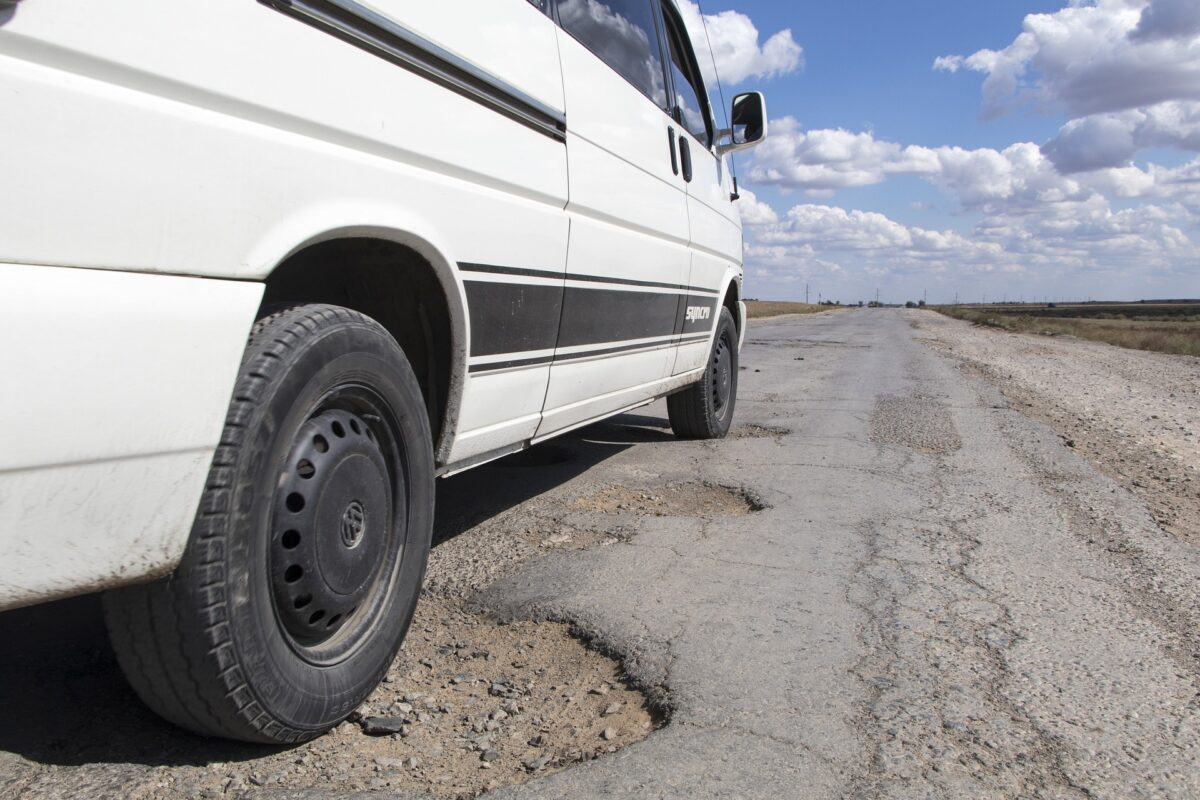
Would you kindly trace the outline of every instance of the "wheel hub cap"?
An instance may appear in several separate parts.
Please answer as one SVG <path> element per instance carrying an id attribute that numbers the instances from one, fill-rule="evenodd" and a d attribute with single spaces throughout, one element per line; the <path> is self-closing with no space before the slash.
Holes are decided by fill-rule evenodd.
<path id="1" fill-rule="evenodd" d="M 731 389 L 732 373 L 730 352 L 722 338 L 714 355 L 713 376 L 714 411 L 720 412 L 725 406 L 729 399 Z"/>
<path id="2" fill-rule="evenodd" d="M 387 461 L 365 420 L 345 410 L 328 410 L 310 419 L 300 430 L 281 475 L 275 499 L 270 570 L 276 608 L 287 632 L 301 645 L 314 646 L 331 638 L 360 607 L 374 586 L 387 549 L 387 526 L 392 514 Z"/>

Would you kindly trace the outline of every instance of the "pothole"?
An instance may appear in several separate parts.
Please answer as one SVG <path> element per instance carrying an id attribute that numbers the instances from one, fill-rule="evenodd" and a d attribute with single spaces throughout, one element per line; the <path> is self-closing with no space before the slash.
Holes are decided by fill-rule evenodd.
<path id="1" fill-rule="evenodd" d="M 572 510 L 605 513 L 635 513 L 662 516 L 733 516 L 747 514 L 764 509 L 766 505 L 748 490 L 700 482 L 686 482 L 651 488 L 641 488 L 621 486 L 609 486 L 574 501 L 571 505 Z"/>
<path id="2" fill-rule="evenodd" d="M 523 781 L 613 753 L 647 735 L 662 724 L 662 718 L 648 706 L 644 695 L 627 685 L 616 663 L 575 639 L 564 624 L 523 622 L 500 624 L 442 598 L 423 598 L 403 648 L 374 694 L 346 721 L 325 736 L 293 748 L 267 752 L 249 762 L 239 760 L 174 770 L 173 790 L 155 797 L 220 797 L 264 787 L 288 791 L 336 785 L 338 793 L 379 790 L 468 799 L 484 791 Z"/>
<path id="3" fill-rule="evenodd" d="M 729 433 L 729 438 L 776 438 L 788 435 L 792 432 L 789 428 L 765 425 L 760 425 L 751 423 L 738 426 Z"/>

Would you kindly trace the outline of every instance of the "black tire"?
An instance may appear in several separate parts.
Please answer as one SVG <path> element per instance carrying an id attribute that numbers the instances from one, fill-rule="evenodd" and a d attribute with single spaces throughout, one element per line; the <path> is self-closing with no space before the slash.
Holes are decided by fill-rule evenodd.
<path id="1" fill-rule="evenodd" d="M 686 439 L 717 439 L 725 437 L 731 427 L 736 399 L 738 372 L 738 338 L 735 321 L 728 308 L 722 307 L 704 375 L 697 383 L 667 398 L 669 417 L 672 429 L 676 436 Z"/>
<path id="2" fill-rule="evenodd" d="M 107 625 L 121 667 L 143 701 L 165 719 L 200 734 L 261 743 L 295 743 L 314 738 L 346 718 L 379 683 L 403 640 L 417 603 L 430 544 L 434 503 L 432 445 L 424 399 L 410 365 L 394 339 L 372 319 L 335 305 L 302 305 L 271 314 L 257 322 L 249 339 L 223 433 L 183 559 L 172 575 L 153 583 L 109 591 L 103 600 Z"/>

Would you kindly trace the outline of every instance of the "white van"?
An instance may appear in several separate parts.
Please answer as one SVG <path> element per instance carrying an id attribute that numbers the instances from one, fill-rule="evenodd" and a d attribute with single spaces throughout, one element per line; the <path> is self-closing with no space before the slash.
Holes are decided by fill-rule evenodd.
<path id="1" fill-rule="evenodd" d="M 208 2 L 0 0 L 0 609 L 102 589 L 110 634 L 121 664 L 145 703 L 169 720 L 199 733 L 260 742 L 303 742 L 341 721 L 374 688 L 396 653 L 414 611 L 430 544 L 434 477 L 460 471 L 667 394 L 672 427 L 682 437 L 721 438 L 732 421 L 744 317 L 741 295 L 741 229 L 726 154 L 761 140 L 767 129 L 761 94 L 734 97 L 730 130 L 718 130 L 692 46 L 673 0 L 466 0 L 450 4 L 404 0 L 212 0 Z"/>

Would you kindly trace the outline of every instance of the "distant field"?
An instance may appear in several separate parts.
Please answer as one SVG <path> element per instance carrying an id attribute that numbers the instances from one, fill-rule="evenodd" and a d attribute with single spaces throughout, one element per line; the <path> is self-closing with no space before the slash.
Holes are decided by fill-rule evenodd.
<path id="1" fill-rule="evenodd" d="M 943 314 L 977 324 L 1017 331 L 1045 334 L 1066 334 L 1128 348 L 1200 357 L 1200 303 L 1101 303 L 1049 306 L 1027 305 L 1005 306 L 942 306 L 935 309 Z"/>
<path id="2" fill-rule="evenodd" d="M 789 314 L 802 314 L 813 313 L 828 310 L 837 306 L 826 306 L 786 301 L 774 301 L 746 300 L 747 314 L 749 318 L 757 318 Z"/>

